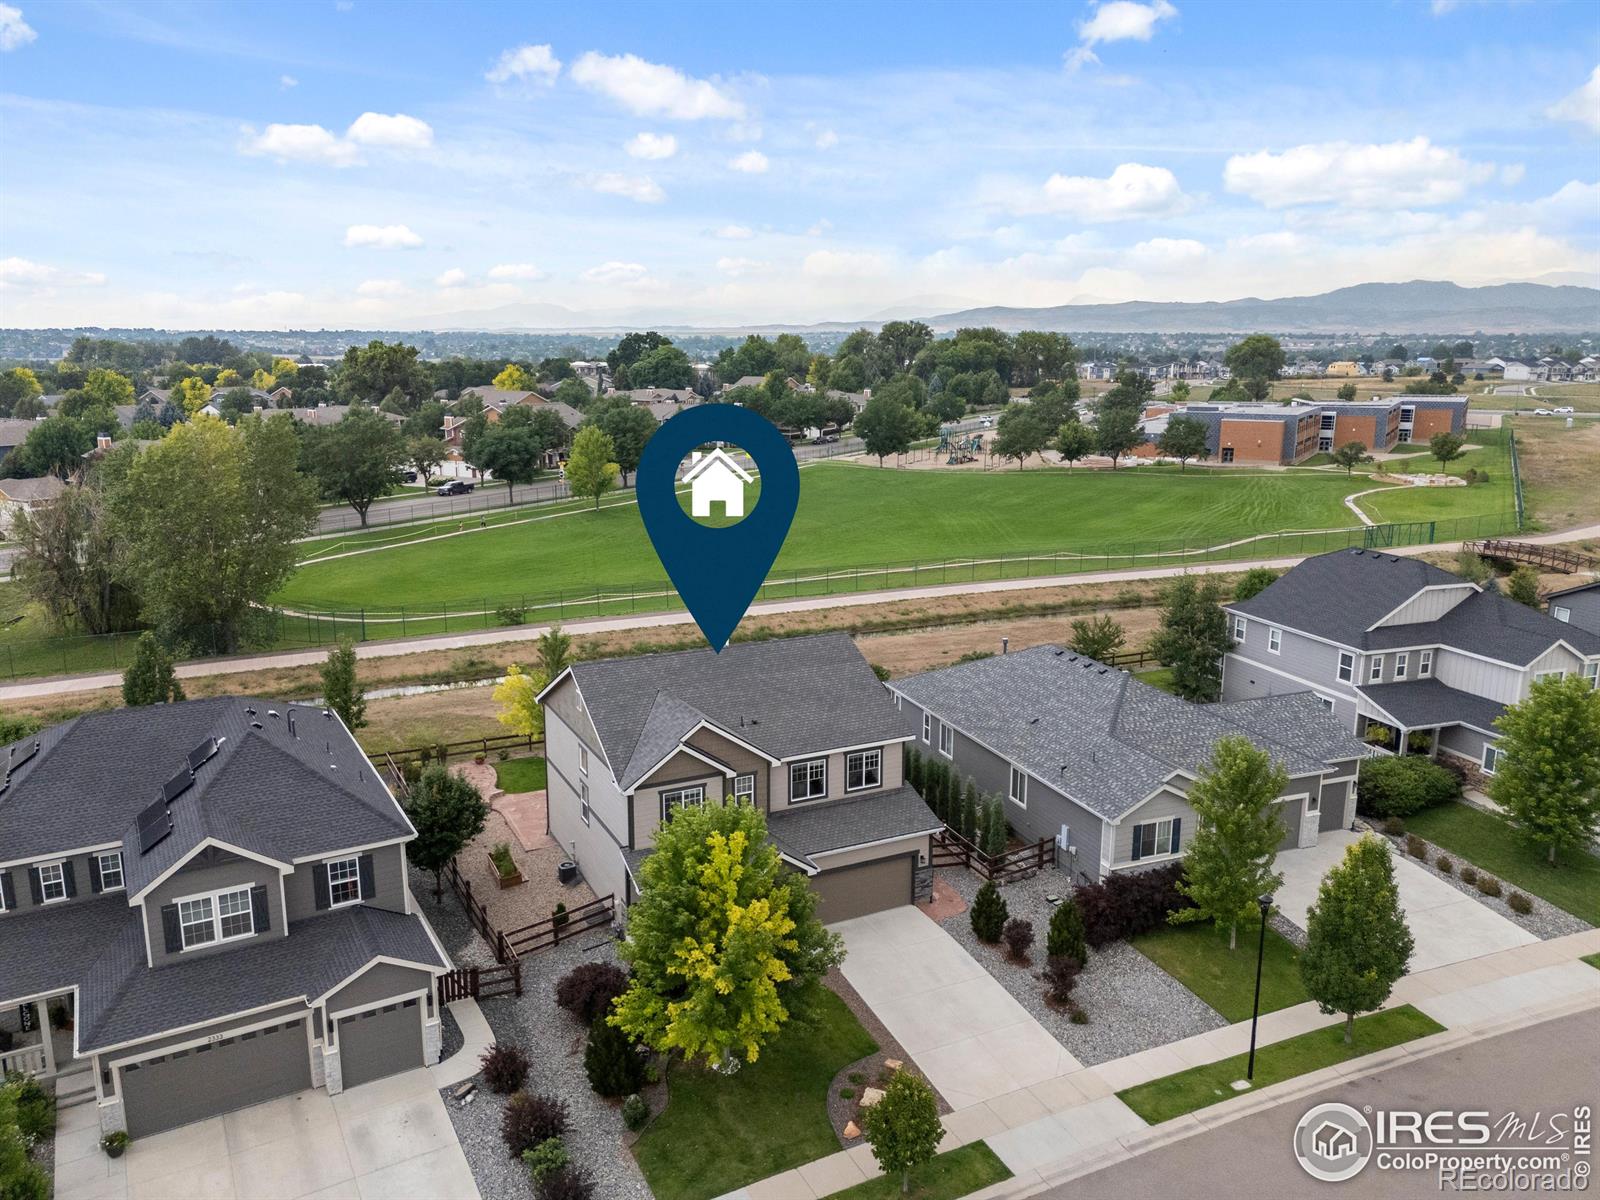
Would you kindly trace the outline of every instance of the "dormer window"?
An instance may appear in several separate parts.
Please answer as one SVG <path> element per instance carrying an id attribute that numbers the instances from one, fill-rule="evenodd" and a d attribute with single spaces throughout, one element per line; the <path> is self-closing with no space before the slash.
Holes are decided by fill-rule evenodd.
<path id="1" fill-rule="evenodd" d="M 249 937 L 255 933 L 255 926 L 251 890 L 248 886 L 179 900 L 176 905 L 182 950 Z"/>
<path id="2" fill-rule="evenodd" d="M 120 890 L 124 885 L 122 854 L 116 851 L 95 855 L 95 865 L 98 877 L 98 890 L 103 891 Z"/>
<path id="3" fill-rule="evenodd" d="M 359 859 L 354 856 L 348 858 L 330 861 L 327 865 L 328 872 L 329 906 L 335 907 L 358 902 L 362 899 L 359 871 Z"/>

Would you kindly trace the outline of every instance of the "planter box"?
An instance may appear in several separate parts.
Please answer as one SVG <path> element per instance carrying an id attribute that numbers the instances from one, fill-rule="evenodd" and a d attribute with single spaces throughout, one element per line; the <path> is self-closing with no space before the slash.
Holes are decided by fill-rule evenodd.
<path id="1" fill-rule="evenodd" d="M 491 869 L 497 879 L 502 890 L 522 884 L 525 880 L 518 869 L 514 869 L 511 874 L 502 874 L 493 856 L 489 854 L 488 858 Z"/>

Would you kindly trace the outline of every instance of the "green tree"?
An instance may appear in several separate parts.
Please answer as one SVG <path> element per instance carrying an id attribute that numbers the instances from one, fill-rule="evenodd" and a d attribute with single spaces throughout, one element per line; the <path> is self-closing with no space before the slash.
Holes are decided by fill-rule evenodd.
<path id="1" fill-rule="evenodd" d="M 1166 427 L 1157 439 L 1156 449 L 1165 456 L 1178 459 L 1181 471 L 1186 469 L 1186 463 L 1191 458 L 1203 459 L 1208 455 L 1207 444 L 1208 427 L 1198 419 L 1179 415 L 1173 415 L 1168 418 Z"/>
<path id="2" fill-rule="evenodd" d="M 445 461 L 446 453 L 443 442 L 434 436 L 422 434 L 410 437 L 405 443 L 404 462 L 416 470 L 419 483 L 424 486 L 428 485 L 432 472 Z"/>
<path id="3" fill-rule="evenodd" d="M 1187 404 L 1190 399 L 1192 391 L 1190 384 L 1186 381 L 1180 379 L 1172 384 L 1170 391 L 1170 397 L 1173 403 L 1180 405 Z"/>
<path id="4" fill-rule="evenodd" d="M 889 454 L 899 455 L 909 450 L 917 428 L 917 417 L 911 410 L 890 397 L 874 395 L 854 422 L 854 433 L 863 440 L 865 451 L 879 458 L 880 466 Z"/>
<path id="5" fill-rule="evenodd" d="M 613 446 L 613 458 L 620 472 L 622 485 L 626 488 L 629 475 L 637 469 L 644 447 L 660 424 L 648 408 L 628 403 L 596 401 L 590 412 L 587 423 L 603 430 L 611 439 Z"/>
<path id="6" fill-rule="evenodd" d="M 1572 675 L 1535 681 L 1526 700 L 1507 708 L 1495 722 L 1501 735 L 1496 769 L 1487 791 L 1527 841 L 1545 849 L 1548 861 L 1554 866 L 1561 850 L 1584 848 L 1600 835 L 1600 694 L 1585 677 Z"/>
<path id="7" fill-rule="evenodd" d="M 1537 569 L 1528 564 L 1521 564 L 1514 568 L 1507 580 L 1506 595 L 1511 599 L 1528 607 L 1538 610 L 1542 605 L 1539 588 L 1540 578 Z"/>
<path id="8" fill-rule="evenodd" d="M 0 374 L 0 417 L 11 417 L 18 402 L 35 400 L 44 392 L 34 372 L 25 366 L 19 366 Z"/>
<path id="9" fill-rule="evenodd" d="M 1233 596 L 1234 601 L 1240 602 L 1250 599 L 1262 592 L 1279 578 L 1279 572 L 1267 567 L 1257 567 L 1247 570 L 1236 585 Z"/>
<path id="10" fill-rule="evenodd" d="M 558 626 L 553 626 L 537 639 L 536 645 L 540 668 L 547 681 L 553 680 L 572 663 L 572 638 Z"/>
<path id="11" fill-rule="evenodd" d="M 1347 382 L 1339 387 L 1336 394 L 1338 399 L 1342 402 L 1352 402 L 1356 399 L 1357 393 L 1357 385 L 1353 382 Z"/>
<path id="12" fill-rule="evenodd" d="M 341 636 L 331 649 L 320 671 L 324 705 L 338 715 L 348 729 L 353 732 L 366 725 L 366 698 L 357 676 L 357 657 L 353 641 Z"/>
<path id="13" fill-rule="evenodd" d="M 308 428 L 303 435 L 308 438 L 307 462 L 324 498 L 345 502 L 357 512 L 362 527 L 367 525 L 368 510 L 374 501 L 394 491 L 400 483 L 400 467 L 408 459 L 408 449 L 396 425 L 375 409 L 363 406 L 353 408 L 334 426 Z"/>
<path id="14" fill-rule="evenodd" d="M 1173 671 L 1173 690 L 1182 698 L 1199 702 L 1213 702 L 1221 693 L 1221 659 L 1231 645 L 1226 617 L 1221 608 L 1221 592 L 1216 580 L 1208 579 L 1201 583 L 1186 574 L 1174 581 L 1167 590 L 1157 633 L 1150 647 L 1157 659 Z"/>
<path id="15" fill-rule="evenodd" d="M 62 399 L 59 407 L 60 415 L 77 418 L 91 412 L 113 410 L 118 406 L 132 405 L 135 401 L 135 390 L 131 381 L 121 373 L 103 368 L 96 368 L 89 371 L 81 387 L 68 392 Z"/>
<path id="16" fill-rule="evenodd" d="M 185 700 L 185 694 L 176 677 L 171 656 L 152 631 L 145 630 L 136 641 L 133 659 L 123 675 L 122 690 L 124 704 L 129 707 L 178 702 Z"/>
<path id="17" fill-rule="evenodd" d="M 51 1177 L 29 1157 L 31 1139 L 23 1134 L 19 1120 L 19 1096 L 26 1084 L 24 1076 L 12 1075 L 0 1082 L 0 1195 L 7 1200 L 48 1200 L 52 1192 Z"/>
<path id="18" fill-rule="evenodd" d="M 580 430 L 574 441 L 566 468 L 566 478 L 573 495 L 579 497 L 592 497 L 597 511 L 602 496 L 616 485 L 619 468 L 616 459 L 616 449 L 611 437 L 603 428 L 590 426 Z"/>
<path id="19" fill-rule="evenodd" d="M 376 405 L 398 391 L 400 411 L 408 413 L 433 396 L 433 384 L 428 370 L 418 359 L 418 348 L 400 343 L 389 344 L 373 339 L 366 347 L 349 346 L 337 372 L 338 390 L 349 401 Z"/>
<path id="20" fill-rule="evenodd" d="M 1465 452 L 1465 439 L 1462 435 L 1447 431 L 1433 435 L 1429 442 L 1429 455 L 1438 460 L 1442 471 L 1448 472 L 1448 463 L 1462 457 Z"/>
<path id="21" fill-rule="evenodd" d="M 107 485 L 135 450 L 130 446 L 121 448 L 92 468 L 81 486 L 68 488 L 50 504 L 18 511 L 11 520 L 11 537 L 20 547 L 13 564 L 13 576 L 22 593 L 39 605 L 56 629 L 77 628 L 91 634 L 103 634 L 130 627 L 137 617 L 138 602 L 120 569 L 120 540 L 108 508 Z"/>
<path id="22" fill-rule="evenodd" d="M 1325 1014 L 1341 1013 L 1346 1016 L 1344 1042 L 1352 1043 L 1355 1015 L 1375 1010 L 1387 1000 L 1395 982 L 1404 976 L 1415 944 L 1404 918 L 1388 846 L 1368 833 L 1347 848 L 1343 860 L 1323 877 L 1316 901 L 1308 911 L 1307 942 L 1298 962 L 1303 986 Z"/>
<path id="23" fill-rule="evenodd" d="M 646 353 L 629 366 L 629 378 L 633 388 L 667 388 L 678 389 L 690 387 L 694 380 L 693 366 L 685 353 L 674 345 L 663 345 Z"/>
<path id="24" fill-rule="evenodd" d="M 1071 623 L 1070 649 L 1075 653 L 1104 663 L 1126 643 L 1126 632 L 1116 620 L 1104 613 L 1096 616 L 1076 619 Z"/>
<path id="25" fill-rule="evenodd" d="M 1285 354 L 1278 340 L 1268 335 L 1256 334 L 1247 337 L 1230 347 L 1225 354 L 1224 360 L 1232 376 L 1241 380 L 1242 385 L 1252 400 L 1263 401 L 1270 396 L 1272 382 L 1278 378 L 1285 364 Z"/>
<path id="26" fill-rule="evenodd" d="M 1206 919 L 1229 928 L 1229 950 L 1237 948 L 1237 924 L 1255 911 L 1257 897 L 1275 892 L 1284 878 L 1271 870 L 1284 832 L 1276 803 L 1287 785 L 1289 773 L 1244 737 L 1231 735 L 1220 738 L 1186 797 L 1198 820 L 1184 851 L 1184 875 L 1176 887 L 1197 906 L 1173 912 L 1169 918 L 1174 924 Z"/>
<path id="27" fill-rule="evenodd" d="M 901 1195 L 909 1193 L 911 1170 L 933 1160 L 945 1132 L 932 1088 L 921 1078 L 901 1069 L 890 1078 L 879 1101 L 862 1112 L 862 1131 L 880 1168 L 888 1175 L 899 1174 Z"/>
<path id="28" fill-rule="evenodd" d="M 1082 965 L 1086 962 L 1086 932 L 1082 913 L 1074 897 L 1069 893 L 1057 906 L 1050 919 L 1046 939 L 1047 958 L 1065 958 Z"/>
<path id="29" fill-rule="evenodd" d="M 607 355 L 608 368 L 614 375 L 619 369 L 630 367 L 648 353 L 664 346 L 672 346 L 672 341 L 653 330 L 645 333 L 631 332 L 623 336 L 616 347 Z"/>
<path id="30" fill-rule="evenodd" d="M 530 419 L 512 421 L 503 416 L 500 422 L 488 426 L 472 447 L 472 463 L 478 470 L 490 472 L 507 485 L 508 500 L 514 499 L 514 487 L 531 483 L 544 468 L 545 456 L 553 447 L 549 433 L 535 426 Z"/>
<path id="31" fill-rule="evenodd" d="M 1345 468 L 1349 477 L 1357 466 L 1374 461 L 1361 441 L 1351 441 L 1337 447 L 1331 454 L 1332 464 Z"/>
<path id="32" fill-rule="evenodd" d="M 1026 458 L 1043 451 L 1050 443 L 1052 431 L 1032 405 L 1016 405 L 1009 408 L 1001 415 L 992 447 L 994 453 L 1005 459 L 1014 459 L 1021 470 Z"/>
<path id="33" fill-rule="evenodd" d="M 986 854 L 997 857 L 1005 853 L 1007 842 L 1007 824 L 1002 803 L 998 796 L 987 798 L 982 807 L 982 828 L 981 847 Z M 969 780 L 968 787 L 969 791 L 976 793 L 976 784 Z"/>
<path id="34" fill-rule="evenodd" d="M 35 423 L 20 446 L 16 447 L 6 459 L 6 466 L 11 474 L 33 477 L 53 475 L 65 480 L 82 467 L 84 454 L 95 445 L 95 432 L 73 418 L 63 415 L 53 415 Z"/>
<path id="35" fill-rule="evenodd" d="M 1095 451 L 1097 443 L 1095 432 L 1074 417 L 1060 426 L 1056 436 L 1055 449 L 1062 460 L 1069 462 L 1069 467 Z"/>
<path id="36" fill-rule="evenodd" d="M 402 805 L 418 835 L 405 845 L 408 859 L 420 869 L 433 873 L 436 903 L 442 901 L 442 870 L 483 830 L 490 809 L 476 787 L 441 762 L 426 767 L 417 783 L 412 786 Z"/>
<path id="37" fill-rule="evenodd" d="M 660 1052 L 680 1051 L 687 1059 L 731 1070 L 737 1053 L 752 1063 L 810 996 L 810 988 L 843 959 L 842 942 L 816 918 L 817 897 L 803 876 L 788 869 L 767 836 L 765 815 L 757 805 L 711 803 L 677 810 L 655 833 L 655 849 L 642 865 L 642 894 L 629 911 L 627 936 L 617 952 L 631 970 L 628 991 L 618 999 L 610 1020 L 634 1039 Z"/>
<path id="38" fill-rule="evenodd" d="M 987 880 L 979 889 L 974 899 L 969 918 L 974 935 L 981 941 L 990 944 L 997 943 L 1009 914 L 1007 903 L 992 880 Z"/>
<path id="39" fill-rule="evenodd" d="M 628 1034 L 603 1015 L 595 1018 L 590 1027 L 584 1055 L 584 1067 L 592 1089 L 599 1096 L 617 1099 L 636 1093 L 644 1082 L 644 1063 Z"/>
<path id="40" fill-rule="evenodd" d="M 1117 404 L 1109 410 L 1102 404 L 1095 427 L 1096 452 L 1111 459 L 1115 471 L 1118 460 L 1143 442 L 1144 434 L 1140 427 L 1140 410 Z"/>

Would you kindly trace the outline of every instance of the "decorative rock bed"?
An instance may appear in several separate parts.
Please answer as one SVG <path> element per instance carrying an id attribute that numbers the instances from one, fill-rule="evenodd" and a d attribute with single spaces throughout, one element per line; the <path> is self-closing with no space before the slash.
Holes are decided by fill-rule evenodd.
<path id="1" fill-rule="evenodd" d="M 828 1112 L 841 1147 L 846 1149 L 863 1144 L 864 1138 L 859 1131 L 859 1117 L 863 1090 L 882 1085 L 894 1070 L 889 1064 L 898 1064 L 915 1072 L 915 1065 L 883 1023 L 838 970 L 833 970 L 824 979 L 826 986 L 836 993 L 878 1045 L 878 1051 L 843 1067 L 832 1080 L 827 1097 Z M 950 1106 L 935 1089 L 935 1098 L 940 1114 L 951 1112 Z M 850 1089 L 854 1094 L 849 1097 L 840 1095 L 841 1089 Z M 857 1130 L 853 1136 L 846 1133 L 852 1126 Z"/>

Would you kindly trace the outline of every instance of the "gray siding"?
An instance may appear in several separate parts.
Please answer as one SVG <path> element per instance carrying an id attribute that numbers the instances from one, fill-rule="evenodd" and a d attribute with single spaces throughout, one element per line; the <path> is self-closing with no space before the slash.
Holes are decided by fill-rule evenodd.
<path id="1" fill-rule="evenodd" d="M 363 902 L 372 906 L 399 912 L 405 912 L 405 891 L 407 886 L 403 845 L 394 845 L 356 853 L 372 855 L 374 895 L 363 898 Z M 318 914 L 314 889 L 314 863 L 306 862 L 297 865 L 293 874 L 284 880 L 289 920 L 296 921 Z M 336 854 L 321 862 L 350 857 L 346 854 Z"/>
<path id="2" fill-rule="evenodd" d="M 1339 647 L 1301 635 L 1284 627 L 1279 654 L 1268 650 L 1270 624 L 1256 619 L 1247 619 L 1245 635 L 1224 658 L 1223 701 L 1316 691 L 1335 700 L 1334 715 L 1354 728 L 1357 700 L 1354 682 L 1363 680 L 1361 654 L 1355 654 L 1354 680 L 1351 684 L 1338 679 Z M 1230 632 L 1235 614 L 1229 613 Z"/>
<path id="3" fill-rule="evenodd" d="M 1172 817 L 1181 818 L 1179 837 L 1180 854 L 1187 846 L 1196 828 L 1196 815 L 1180 792 L 1164 789 L 1129 813 L 1114 828 L 1112 862 L 1112 868 L 1133 865 L 1132 846 L 1134 830 L 1137 825 Z M 1139 865 L 1159 865 L 1172 860 L 1164 857 L 1140 860 Z"/>
<path id="4" fill-rule="evenodd" d="M 1495 740 L 1467 727 L 1457 725 L 1445 727 L 1440 733 L 1439 746 L 1441 751 L 1448 752 L 1481 765 L 1484 745 Z"/>
<path id="5" fill-rule="evenodd" d="M 421 990 L 432 990 L 432 976 L 429 972 L 380 962 L 329 996 L 326 1002 L 326 1009 L 330 1014 L 389 1002 L 397 997 Z"/>
<path id="6" fill-rule="evenodd" d="M 1549 603 L 1552 617 L 1554 608 L 1561 607 L 1569 611 L 1568 622 L 1574 626 L 1592 633 L 1600 634 L 1600 587 L 1553 598 Z"/>
<path id="7" fill-rule="evenodd" d="M 203 851 L 144 898 L 143 907 L 152 965 L 227 951 L 285 935 L 286 925 L 277 869 L 212 847 Z M 271 925 L 269 932 L 171 954 L 166 951 L 161 907 L 177 898 L 244 886 L 265 886 Z"/>
<path id="8" fill-rule="evenodd" d="M 1459 586 L 1428 588 L 1419 592 L 1379 624 L 1385 627 L 1419 623 L 1437 620 L 1459 604 L 1476 593 L 1477 588 L 1464 583 Z"/>
<path id="9" fill-rule="evenodd" d="M 75 894 L 67 899 L 51 902 L 47 907 L 55 908 L 97 898 L 99 894 L 92 891 L 89 861 L 92 856 L 83 854 L 57 856 L 36 860 L 42 862 L 71 864 Z M 17 912 L 26 911 L 34 907 L 30 882 L 30 875 L 33 864 L 19 864 L 4 869 L 9 874 Z M 0 913 L 0 921 L 4 921 L 4 915 Z"/>

